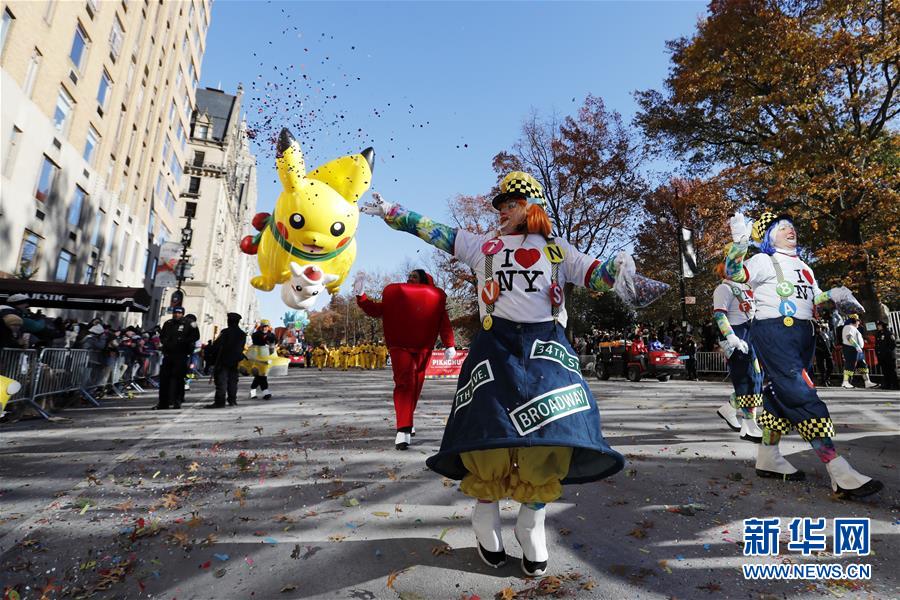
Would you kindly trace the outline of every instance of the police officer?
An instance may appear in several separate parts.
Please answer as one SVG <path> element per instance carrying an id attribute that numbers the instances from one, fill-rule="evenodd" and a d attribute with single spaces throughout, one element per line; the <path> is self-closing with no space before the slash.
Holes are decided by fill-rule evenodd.
<path id="1" fill-rule="evenodd" d="M 184 307 L 174 307 L 173 312 L 173 318 L 164 324 L 160 336 L 163 358 L 159 376 L 159 400 L 154 410 L 163 410 L 171 408 L 180 409 L 184 396 L 184 385 L 188 360 L 194 349 L 195 342 L 199 339 L 199 330 L 189 325 L 184 319 Z"/>
<path id="2" fill-rule="evenodd" d="M 235 313 L 227 313 L 227 326 L 210 346 L 207 351 L 207 358 L 213 365 L 213 375 L 216 388 L 214 402 L 203 407 L 207 409 L 224 408 L 227 399 L 228 405 L 236 406 L 237 389 L 239 376 L 238 369 L 238 363 L 242 360 L 244 348 L 246 341 L 246 333 L 238 327 L 242 316 Z"/>

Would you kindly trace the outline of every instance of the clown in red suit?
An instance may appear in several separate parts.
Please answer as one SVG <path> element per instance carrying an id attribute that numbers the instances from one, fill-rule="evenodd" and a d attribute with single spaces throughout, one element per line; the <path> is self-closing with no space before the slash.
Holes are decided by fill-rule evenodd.
<path id="1" fill-rule="evenodd" d="M 369 316 L 383 319 L 385 342 L 389 349 L 395 385 L 393 396 L 396 416 L 396 436 L 395 445 L 398 450 L 407 450 L 414 432 L 413 416 L 424 382 L 426 368 L 429 363 L 435 339 L 439 333 L 445 349 L 445 359 L 449 360 L 455 355 L 453 331 L 446 310 L 446 293 L 435 286 L 432 277 L 420 268 L 410 272 L 406 283 L 393 283 L 384 288 L 381 302 L 370 301 L 362 291 L 364 278 L 358 276 L 353 286 L 359 307 Z"/>

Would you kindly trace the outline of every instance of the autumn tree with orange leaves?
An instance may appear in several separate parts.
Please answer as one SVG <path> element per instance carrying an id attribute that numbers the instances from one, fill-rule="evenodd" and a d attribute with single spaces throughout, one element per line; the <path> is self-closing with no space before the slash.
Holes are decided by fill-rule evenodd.
<path id="1" fill-rule="evenodd" d="M 710 172 L 720 170 L 722 177 L 744 192 L 743 203 L 754 208 L 791 212 L 797 222 L 801 242 L 812 254 L 819 279 L 839 279 L 855 290 L 872 315 L 879 297 L 895 301 L 900 293 L 900 144 L 896 121 L 900 108 L 900 12 L 892 0 L 715 0 L 693 37 L 669 41 L 673 62 L 662 91 L 650 90 L 636 94 L 641 108 L 636 121 L 658 149 L 686 159 L 692 166 Z"/>

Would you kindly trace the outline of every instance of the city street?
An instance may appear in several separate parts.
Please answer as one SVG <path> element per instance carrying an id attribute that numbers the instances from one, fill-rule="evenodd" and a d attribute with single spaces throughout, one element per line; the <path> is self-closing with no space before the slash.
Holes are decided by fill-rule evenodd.
<path id="1" fill-rule="evenodd" d="M 859 471 L 882 479 L 887 489 L 866 503 L 851 503 L 832 498 L 825 468 L 798 435 L 787 436 L 781 451 L 809 475 L 804 483 L 759 480 L 752 471 L 756 445 L 740 441 L 714 413 L 731 388 L 721 382 L 590 382 L 600 405 L 606 439 L 629 460 L 624 471 L 603 482 L 565 487 L 562 499 L 548 508 L 549 571 L 544 579 L 524 579 L 517 563 L 522 553 L 512 534 L 518 503 L 502 502 L 505 547 L 513 559 L 496 572 L 479 561 L 470 524 L 472 502 L 458 491 L 457 484 L 427 470 L 423 461 L 438 447 L 455 380 L 427 381 L 417 412 L 417 434 L 409 451 L 395 451 L 390 372 L 292 370 L 288 376 L 272 380 L 273 400 L 246 400 L 249 379 L 243 378 L 238 408 L 198 410 L 212 398 L 210 384 L 197 381 L 181 411 L 154 412 L 152 392 L 125 401 L 105 401 L 102 407 L 61 411 L 67 422 L 24 421 L 0 426 L 0 587 L 14 587 L 22 598 L 311 598 L 529 598 L 545 595 L 585 598 L 891 598 L 900 596 L 896 558 L 900 553 L 900 481 L 898 477 L 900 398 L 895 392 L 830 389 L 821 391 L 837 426 L 836 447 Z M 841 517 L 872 518 L 871 557 L 818 555 L 808 558 L 786 549 L 786 517 L 829 518 Z M 784 562 L 871 563 L 871 581 L 746 581 L 740 571 L 741 563 Z M 742 557 L 742 518 L 782 516 L 782 557 L 766 559 Z"/>

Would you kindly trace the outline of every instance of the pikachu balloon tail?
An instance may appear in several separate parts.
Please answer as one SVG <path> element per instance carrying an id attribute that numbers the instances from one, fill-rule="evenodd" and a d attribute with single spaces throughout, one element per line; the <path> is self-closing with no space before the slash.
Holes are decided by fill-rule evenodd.
<path id="1" fill-rule="evenodd" d="M 282 129 L 277 145 L 276 166 L 283 188 L 272 214 L 258 213 L 251 223 L 258 232 L 255 236 L 247 236 L 240 242 L 243 253 L 257 255 L 261 274 L 250 281 L 254 288 L 270 292 L 275 285 L 287 282 L 292 276 L 291 263 L 316 266 L 327 274 L 337 276 L 325 286 L 331 295 L 336 293 L 350 271 L 356 256 L 356 233 L 359 217 L 357 201 L 370 188 L 375 151 L 369 147 L 358 154 L 335 159 L 307 173 L 301 148 L 288 129 Z"/>
<path id="2" fill-rule="evenodd" d="M 21 384 L 13 379 L 4 376 L 0 376 L 0 415 L 4 412 L 9 399 L 21 390 Z"/>

